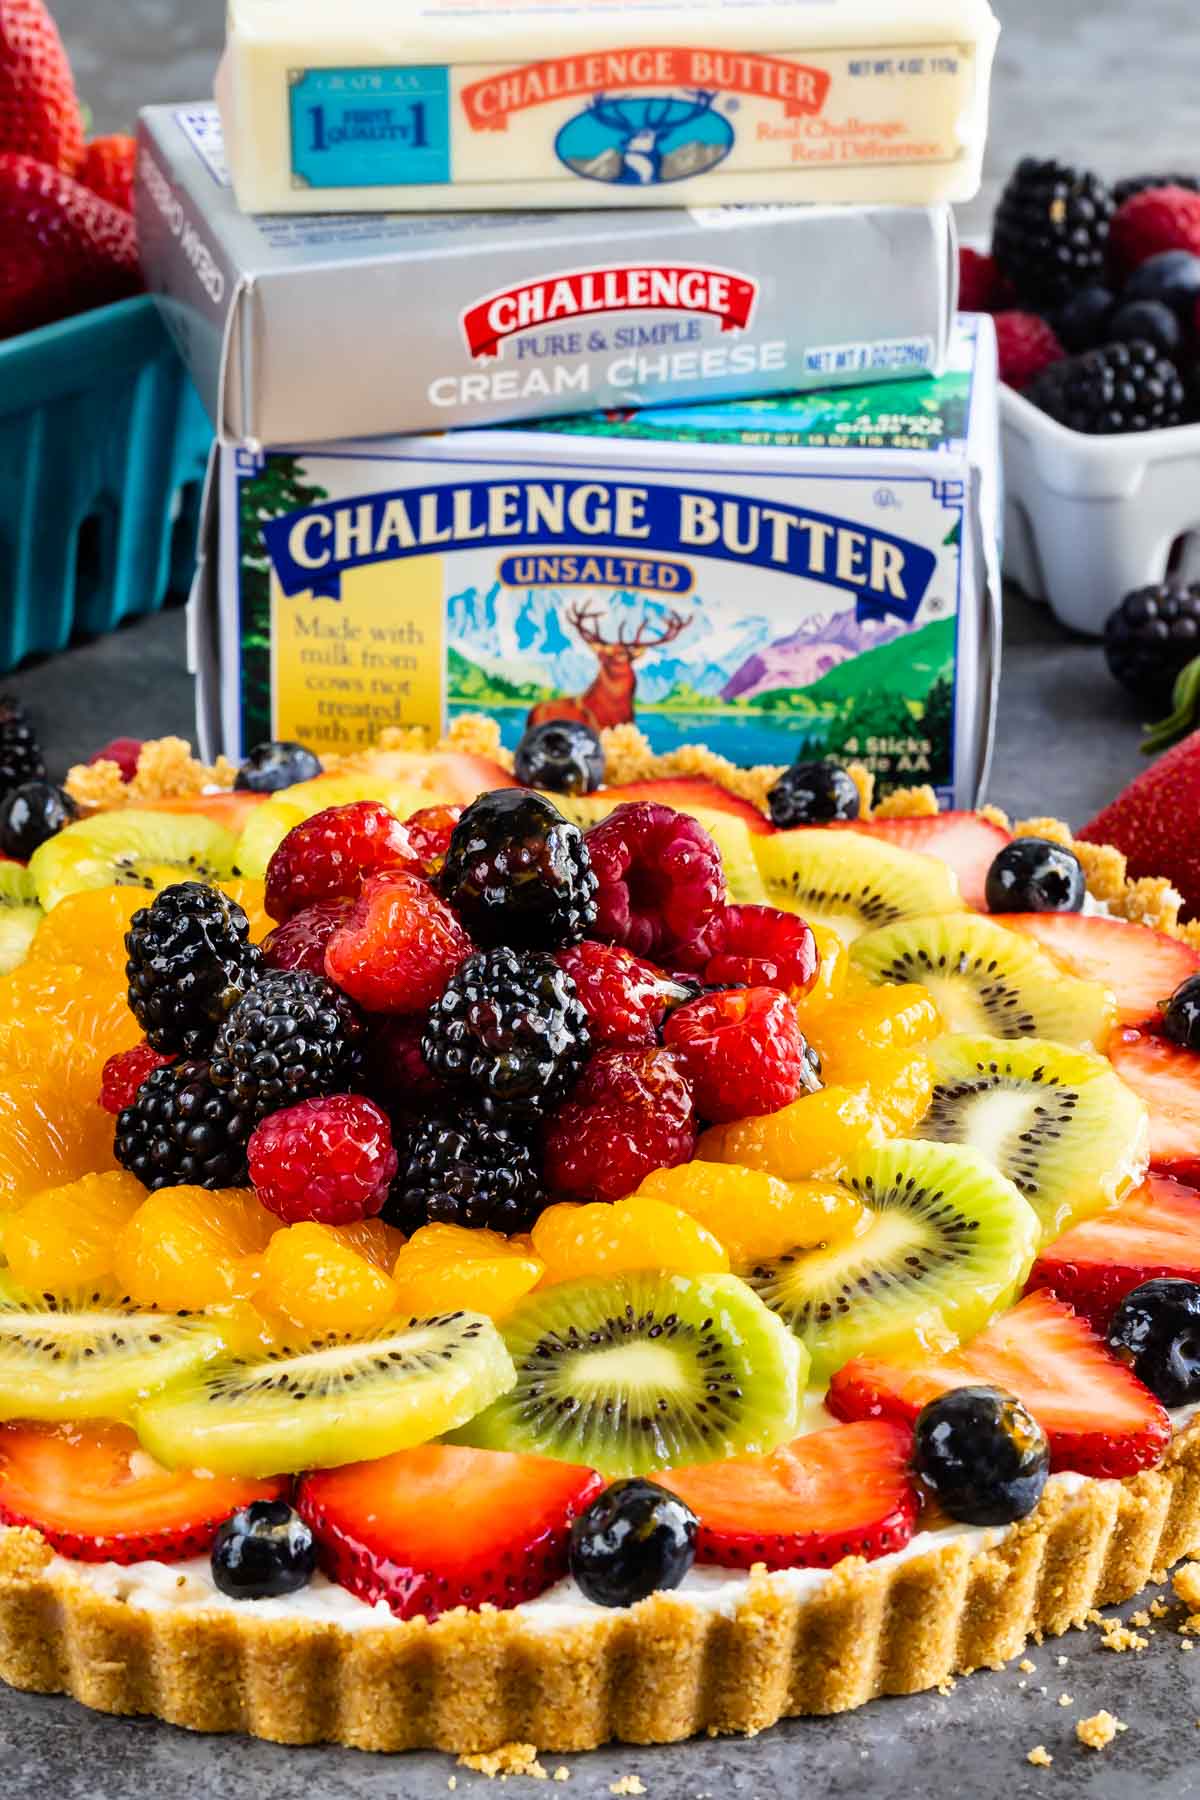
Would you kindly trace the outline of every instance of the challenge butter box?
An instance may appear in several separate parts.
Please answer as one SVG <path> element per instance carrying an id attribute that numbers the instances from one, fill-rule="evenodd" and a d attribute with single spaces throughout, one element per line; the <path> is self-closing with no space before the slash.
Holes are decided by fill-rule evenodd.
<path id="1" fill-rule="evenodd" d="M 516 744 L 532 708 L 566 704 L 600 727 L 635 721 L 658 751 L 700 741 L 742 764 L 787 763 L 800 753 L 856 757 L 873 767 L 883 788 L 932 782 L 944 803 L 974 805 L 987 771 L 997 674 L 999 477 L 994 333 L 989 319 L 963 319 L 943 378 L 758 401 L 585 416 L 530 430 L 506 429 L 273 450 L 221 448 L 211 471 L 191 620 L 201 739 L 207 753 L 239 754 L 266 736 L 301 739 L 324 751 L 365 747 L 387 723 L 442 729 L 449 714 L 483 709 L 500 720 L 506 744 Z"/>
<path id="2" fill-rule="evenodd" d="M 957 257 L 947 209 L 748 207 L 611 215 L 595 213 L 250 217 L 239 211 L 227 180 L 218 115 L 212 106 L 147 108 L 141 119 L 137 193 L 139 239 L 146 279 L 220 434 L 230 442 L 311 442 L 639 406 L 906 378 L 942 368 L 956 297 Z"/>

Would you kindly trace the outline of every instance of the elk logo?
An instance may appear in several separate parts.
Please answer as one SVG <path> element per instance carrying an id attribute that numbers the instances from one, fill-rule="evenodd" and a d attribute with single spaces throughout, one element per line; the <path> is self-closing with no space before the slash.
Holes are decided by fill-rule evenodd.
<path id="1" fill-rule="evenodd" d="M 714 110 L 716 91 L 694 90 L 680 95 L 622 96 L 600 93 L 594 95 L 585 110 L 567 122 L 558 133 L 555 146 L 559 159 L 576 174 L 588 179 L 619 185 L 659 185 L 699 175 L 725 158 L 734 145 L 734 129 L 726 118 Z"/>
<path id="2" fill-rule="evenodd" d="M 620 724 L 633 722 L 636 685 L 635 663 L 652 650 L 670 643 L 685 630 L 692 616 L 670 611 L 656 633 L 654 621 L 645 617 L 634 632 L 627 632 L 624 623 L 618 626 L 616 640 L 606 639 L 601 633 L 602 617 L 600 608 L 576 605 L 569 608 L 566 619 L 583 643 L 595 652 L 599 666 L 595 679 L 580 696 L 542 702 L 531 708 L 527 722 L 529 726 L 564 719 L 583 723 L 597 731 Z"/>

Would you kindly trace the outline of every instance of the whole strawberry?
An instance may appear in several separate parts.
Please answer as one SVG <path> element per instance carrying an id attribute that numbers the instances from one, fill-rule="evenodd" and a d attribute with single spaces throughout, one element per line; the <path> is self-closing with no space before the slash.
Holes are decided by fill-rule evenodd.
<path id="1" fill-rule="evenodd" d="M 1127 275 L 1150 258 L 1164 252 L 1181 250 L 1200 255 L 1200 193 L 1180 187 L 1168 186 L 1143 190 L 1127 199 L 1115 214 L 1111 227 L 1110 246 L 1114 261 Z"/>
<path id="2" fill-rule="evenodd" d="M 1055 332 L 1048 322 L 1036 314 L 1019 311 L 1008 311 L 995 314 L 1000 378 L 1019 392 L 1047 368 L 1063 360 L 1066 353 Z"/>
<path id="3" fill-rule="evenodd" d="M 132 217 L 49 165 L 27 155 L 0 152 L 0 339 L 133 295 L 142 285 Z"/>
<path id="4" fill-rule="evenodd" d="M 1133 781 L 1078 834 L 1084 841 L 1110 844 L 1125 853 L 1131 878 L 1167 877 L 1185 898 L 1184 917 L 1200 917 L 1200 732 L 1193 732 Z"/>
<path id="5" fill-rule="evenodd" d="M 131 212 L 133 203 L 133 184 L 137 152 L 136 139 L 129 134 L 119 133 L 95 138 L 87 144 L 77 176 L 81 183 L 112 204 Z"/>
<path id="6" fill-rule="evenodd" d="M 74 174 L 83 154 L 84 138 L 83 120 L 71 70 L 59 32 L 42 0 L 0 0 L 0 152 L 20 152 L 66 174 Z"/>

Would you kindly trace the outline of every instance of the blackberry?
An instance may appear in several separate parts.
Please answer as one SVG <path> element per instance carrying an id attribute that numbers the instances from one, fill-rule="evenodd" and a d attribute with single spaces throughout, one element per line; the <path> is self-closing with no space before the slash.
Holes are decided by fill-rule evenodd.
<path id="1" fill-rule="evenodd" d="M 13 696 L 0 694 L 0 797 L 24 782 L 45 778 L 46 767 L 34 727 L 23 705 Z"/>
<path id="2" fill-rule="evenodd" d="M 1176 681 L 1183 669 L 1200 655 L 1200 585 L 1186 589 L 1168 582 L 1133 590 L 1106 620 L 1104 646 L 1106 661 L 1114 679 L 1150 707 L 1170 708 Z"/>
<path id="3" fill-rule="evenodd" d="M 212 1079 L 257 1123 L 263 1116 L 304 1099 L 354 1089 L 361 1075 L 366 1043 L 366 1025 L 352 1002 L 325 977 L 297 969 L 269 973 L 232 1007 L 218 1033 L 211 1056 Z"/>
<path id="4" fill-rule="evenodd" d="M 517 787 L 485 793 L 468 807 L 453 830 L 441 877 L 441 891 L 477 943 L 486 946 L 506 945 L 523 949 L 551 949 L 579 941 L 595 922 L 597 882 L 581 832 L 543 796 Z"/>
<path id="5" fill-rule="evenodd" d="M 453 1117 L 429 1115 L 416 1124 L 407 1138 L 397 1137 L 400 1165 L 380 1216 L 409 1235 L 424 1224 L 434 1222 L 497 1230 L 508 1235 L 529 1228 L 546 1204 L 539 1159 L 529 1140 L 505 1124 L 465 1110 Z"/>
<path id="6" fill-rule="evenodd" d="M 133 1102 L 118 1115 L 113 1149 L 117 1160 L 151 1190 L 184 1184 L 218 1190 L 247 1184 L 246 1147 L 254 1121 L 236 1099 L 213 1083 L 208 1065 L 193 1059 L 160 1067 L 146 1075 Z"/>
<path id="7" fill-rule="evenodd" d="M 1021 300 L 1034 308 L 1059 306 L 1073 291 L 1103 279 L 1110 224 L 1115 208 L 1112 194 L 1096 175 L 1048 160 L 1025 158 L 1018 164 L 998 203 L 993 226 L 993 255 L 1003 275 L 1011 282 Z"/>
<path id="8" fill-rule="evenodd" d="M 134 913 L 125 939 L 129 1005 L 153 1049 L 193 1056 L 206 1054 L 227 1011 L 260 979 L 264 966 L 260 950 L 249 943 L 249 925 L 244 911 L 217 887 L 194 881 L 175 884 L 159 891 L 151 905 Z"/>
<path id="9" fill-rule="evenodd" d="M 1042 372 L 1025 391 L 1025 397 L 1051 417 L 1072 430 L 1091 435 L 1137 433 L 1180 425 L 1187 401 L 1184 385 L 1176 366 L 1148 342 L 1136 341 L 1108 345 L 1067 359 Z"/>
<path id="10" fill-rule="evenodd" d="M 560 1104 L 580 1073 L 591 1047 L 587 1016 L 570 975 L 547 953 L 500 948 L 474 954 L 461 964 L 438 1001 L 430 1009 L 420 1049 L 432 1073 L 470 1090 L 484 1115 L 509 1122 L 533 1122 Z"/>
<path id="11" fill-rule="evenodd" d="M 1122 179 L 1113 186 L 1112 194 L 1115 205 L 1119 207 L 1128 200 L 1147 190 L 1171 186 L 1193 191 L 1200 191 L 1200 177 L 1176 172 L 1158 175 L 1141 175 Z"/>

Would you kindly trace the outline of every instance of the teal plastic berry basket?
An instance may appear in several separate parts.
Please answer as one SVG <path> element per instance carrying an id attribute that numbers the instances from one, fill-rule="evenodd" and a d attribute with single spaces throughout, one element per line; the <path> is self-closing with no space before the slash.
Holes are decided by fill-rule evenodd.
<path id="1" fill-rule="evenodd" d="M 211 425 L 149 297 L 137 297 L 0 342 L 0 673 L 32 655 L 60 650 L 76 635 L 98 635 L 186 596 L 192 570 L 206 457 L 212 436 Z"/>

